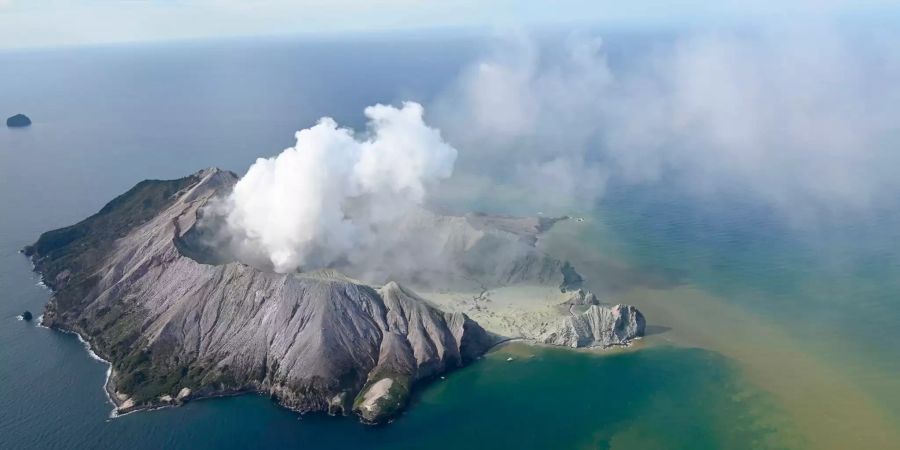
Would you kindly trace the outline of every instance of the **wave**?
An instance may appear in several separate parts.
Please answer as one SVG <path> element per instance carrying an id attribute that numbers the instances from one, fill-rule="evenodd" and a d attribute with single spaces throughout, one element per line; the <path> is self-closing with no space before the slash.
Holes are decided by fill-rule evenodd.
<path id="1" fill-rule="evenodd" d="M 83 338 L 80 334 L 74 331 L 61 329 L 54 329 L 66 334 L 70 334 L 75 336 L 83 346 L 91 358 L 107 365 L 107 369 L 103 386 L 103 390 L 109 402 L 113 407 L 108 418 L 113 419 L 127 414 L 119 414 L 117 411 L 118 406 L 107 387 L 112 375 L 112 364 L 94 352 L 89 342 Z M 40 315 L 38 322 L 39 326 L 46 329 L 51 329 L 43 324 L 43 315 Z"/>

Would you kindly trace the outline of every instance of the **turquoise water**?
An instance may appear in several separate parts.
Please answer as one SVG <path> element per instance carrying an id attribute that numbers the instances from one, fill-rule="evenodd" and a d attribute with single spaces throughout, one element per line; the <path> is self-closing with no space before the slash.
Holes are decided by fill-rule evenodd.
<path id="1" fill-rule="evenodd" d="M 675 280 L 694 283 L 732 303 L 764 316 L 781 327 L 805 349 L 826 361 L 869 390 L 872 397 L 893 415 L 892 421 L 900 427 L 900 306 L 900 247 L 900 215 L 889 205 L 882 205 L 879 213 L 810 224 L 786 224 L 778 214 L 756 205 L 729 205 L 667 194 L 656 190 L 632 190 L 613 198 L 599 213 L 604 223 L 612 229 L 621 251 L 619 256 L 635 264 L 651 262 L 654 270 L 672 274 Z"/>
<path id="2" fill-rule="evenodd" d="M 748 376 L 741 350 L 754 342 L 669 341 L 684 330 L 655 327 L 645 349 L 606 356 L 536 348 L 520 344 L 501 348 L 478 362 L 420 390 L 409 412 L 388 427 L 365 427 L 348 418 L 293 414 L 258 395 L 193 402 L 187 406 L 108 419 L 109 405 L 101 389 L 107 366 L 90 358 L 76 338 L 15 319 L 25 308 L 38 313 L 49 297 L 18 250 L 43 231 L 79 221 L 143 178 L 174 178 L 213 165 L 242 172 L 257 156 L 271 154 L 291 144 L 293 132 L 324 114 L 358 127 L 364 105 L 410 98 L 425 100 L 474 55 L 479 47 L 467 38 L 428 42 L 366 43 L 226 42 L 176 46 L 0 53 L 0 107 L 31 115 L 35 126 L 26 130 L 0 130 L 0 448 L 237 448 L 282 446 L 302 448 L 537 448 L 688 449 L 799 448 L 806 442 L 796 431 L 796 418 L 814 418 L 816 410 L 785 403 L 778 387 Z M 690 285 L 786 333 L 774 344 L 822 359 L 824 370 L 847 373 L 837 386 L 810 394 L 823 399 L 855 386 L 890 414 L 900 414 L 900 356 L 900 307 L 899 218 L 888 215 L 808 229 L 787 227 L 777 215 L 749 204 L 719 204 L 666 189 L 611 189 L 575 244 L 584 256 L 603 254 L 615 262 L 590 260 L 582 268 L 613 296 L 651 287 L 664 302 L 668 291 Z M 684 326 L 702 328 L 705 317 Z M 651 327 L 666 318 L 649 316 Z M 785 371 L 788 378 L 805 375 Z"/>

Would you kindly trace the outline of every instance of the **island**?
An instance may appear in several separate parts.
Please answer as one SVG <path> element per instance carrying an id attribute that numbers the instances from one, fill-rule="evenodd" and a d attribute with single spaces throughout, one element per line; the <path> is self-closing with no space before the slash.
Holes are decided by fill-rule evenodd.
<path id="1" fill-rule="evenodd" d="M 22 320 L 27 321 L 31 321 L 33 318 L 32 312 L 25 310 L 21 316 Z"/>
<path id="2" fill-rule="evenodd" d="M 6 120 L 7 127 L 14 128 L 28 127 L 32 123 L 29 117 L 23 114 L 17 114 L 10 117 Z"/>
<path id="3" fill-rule="evenodd" d="M 107 204 L 96 214 L 72 226 L 46 232 L 23 250 L 52 293 L 43 315 L 44 326 L 78 334 L 111 366 L 105 388 L 118 413 L 179 404 L 192 399 L 242 393 L 260 393 L 299 413 L 318 411 L 341 415 L 356 414 L 365 423 L 387 423 L 406 408 L 413 387 L 474 361 L 496 344 L 512 338 L 571 347 L 625 345 L 644 334 L 644 317 L 632 306 L 602 304 L 595 295 L 581 288 L 582 280 L 570 263 L 553 258 L 534 247 L 538 236 L 554 225 L 554 220 L 481 215 L 443 216 L 423 210 L 414 222 L 446 240 L 443 247 L 453 262 L 452 274 L 475 288 L 475 294 L 423 282 L 420 296 L 405 281 L 365 282 L 347 274 L 354 268 L 321 268 L 282 274 L 235 259 L 208 238 L 208 226 L 200 226 L 207 205 L 229 193 L 239 178 L 232 172 L 211 168 L 177 180 L 145 180 Z M 526 311 L 500 307 L 495 311 L 479 306 L 515 291 L 516 286 L 544 286 L 543 303 Z M 485 316 L 487 327 L 469 317 L 469 310 Z M 502 260 L 486 256 L 501 253 L 516 257 Z"/>

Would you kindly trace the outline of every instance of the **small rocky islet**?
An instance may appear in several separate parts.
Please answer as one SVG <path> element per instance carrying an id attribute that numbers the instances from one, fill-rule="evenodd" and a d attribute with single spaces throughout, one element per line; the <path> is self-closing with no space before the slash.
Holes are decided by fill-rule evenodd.
<path id="1" fill-rule="evenodd" d="M 224 257 L 203 246 L 203 227 L 198 226 L 205 205 L 230 192 L 238 178 L 234 173 L 212 168 L 175 180 L 145 180 L 107 204 L 96 214 L 72 226 L 46 232 L 33 244 L 22 249 L 53 294 L 44 311 L 43 323 L 49 327 L 77 333 L 90 343 L 92 350 L 112 365 L 106 389 L 118 413 L 183 403 L 192 399 L 247 392 L 263 393 L 291 410 L 345 415 L 356 414 L 365 423 L 386 423 L 405 409 L 414 386 L 472 362 L 496 344 L 510 337 L 488 331 L 462 311 L 447 312 L 396 281 L 372 286 L 331 269 L 279 274 Z M 633 306 L 600 304 L 595 295 L 580 289 L 581 278 L 570 264 L 550 257 L 533 247 L 537 235 L 553 225 L 545 220 L 474 215 L 448 217 L 432 214 L 432 224 L 451 227 L 444 231 L 460 238 L 458 260 L 482 261 L 464 251 L 508 245 L 520 246 L 520 259 L 479 273 L 496 277 L 490 281 L 555 283 L 569 298 L 562 315 L 533 341 L 571 347 L 625 345 L 644 334 L 644 318 Z"/>
<path id="2" fill-rule="evenodd" d="M 23 114 L 17 114 L 6 119 L 6 123 L 7 127 L 12 128 L 18 128 L 29 127 L 32 123 L 31 119 L 27 116 Z"/>

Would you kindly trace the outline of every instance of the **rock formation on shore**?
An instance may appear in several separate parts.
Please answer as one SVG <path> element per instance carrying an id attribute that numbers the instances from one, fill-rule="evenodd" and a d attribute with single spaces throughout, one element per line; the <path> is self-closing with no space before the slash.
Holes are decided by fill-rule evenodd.
<path id="1" fill-rule="evenodd" d="M 17 114 L 10 117 L 6 121 L 6 125 L 11 128 L 22 127 L 27 127 L 31 125 L 31 121 L 30 118 L 23 114 Z"/>
<path id="2" fill-rule="evenodd" d="M 615 345 L 625 345 L 636 337 L 643 336 L 645 327 L 645 320 L 643 316 L 634 306 L 626 305 L 608 305 L 590 304 L 584 311 L 566 316 L 538 338 L 539 342 L 554 345 L 570 347 L 607 347 Z"/>
<path id="3" fill-rule="evenodd" d="M 603 304 L 594 293 L 580 289 L 569 293 L 568 299 L 561 304 L 567 309 L 568 313 L 554 324 L 549 326 L 537 340 L 547 344 L 571 347 L 606 347 L 618 345 L 626 345 L 632 340 L 645 334 L 645 320 L 641 312 L 631 305 L 615 305 Z"/>
<path id="4" fill-rule="evenodd" d="M 369 284 L 343 274 L 340 267 L 281 274 L 241 262 L 210 239 L 209 228 L 200 224 L 205 207 L 229 192 L 238 178 L 232 172 L 208 169 L 178 180 L 145 180 L 107 204 L 98 213 L 77 224 L 42 234 L 36 243 L 23 249 L 53 293 L 42 320 L 46 326 L 77 332 L 113 367 L 106 388 L 119 412 L 181 403 L 190 399 L 251 391 L 271 396 L 282 405 L 298 411 L 326 411 L 333 414 L 357 413 L 364 422 L 383 423 L 403 411 L 414 385 L 471 362 L 503 338 L 487 331 L 461 311 L 445 312 L 393 280 Z M 572 266 L 535 250 L 536 237 L 560 219 L 530 219 L 479 215 L 441 216 L 423 210 L 411 223 L 435 233 L 443 256 L 454 262 L 444 275 L 464 279 L 483 287 L 524 281 L 558 285 L 575 302 L 568 306 L 571 315 L 533 339 L 557 346 L 620 345 L 643 333 L 643 317 L 632 307 L 598 305 L 594 296 L 574 288 L 583 281 Z M 576 315 L 571 309 L 588 307 Z"/>

